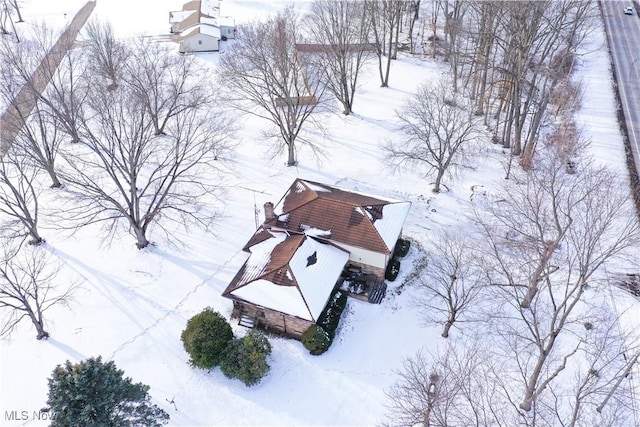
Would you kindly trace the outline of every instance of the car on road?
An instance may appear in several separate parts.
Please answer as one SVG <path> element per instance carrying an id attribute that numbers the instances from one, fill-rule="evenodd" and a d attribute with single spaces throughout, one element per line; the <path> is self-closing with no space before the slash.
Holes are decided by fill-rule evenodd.
<path id="1" fill-rule="evenodd" d="M 625 6 L 624 13 L 627 15 L 633 15 L 634 13 L 634 8 L 631 6 L 627 6 L 626 8 Z"/>

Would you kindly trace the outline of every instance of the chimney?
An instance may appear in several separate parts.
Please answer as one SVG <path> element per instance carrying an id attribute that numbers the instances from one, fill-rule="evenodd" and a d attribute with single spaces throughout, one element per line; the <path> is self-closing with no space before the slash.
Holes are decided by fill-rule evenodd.
<path id="1" fill-rule="evenodd" d="M 265 222 L 270 220 L 276 218 L 276 216 L 274 210 L 274 206 L 272 202 L 266 202 L 264 205 Z"/>

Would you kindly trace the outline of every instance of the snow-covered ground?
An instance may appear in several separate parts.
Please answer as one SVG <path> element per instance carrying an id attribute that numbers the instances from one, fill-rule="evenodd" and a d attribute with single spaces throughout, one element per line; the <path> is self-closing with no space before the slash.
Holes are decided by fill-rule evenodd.
<path id="1" fill-rule="evenodd" d="M 160 234 L 150 236 L 158 245 L 138 252 L 130 235 L 120 234 L 107 246 L 98 227 L 86 227 L 72 235 L 51 229 L 42 230 L 48 248 L 64 265 L 68 280 L 81 280 L 70 307 L 55 307 L 47 316 L 50 339 L 38 342 L 29 322 L 22 323 L 9 340 L 0 341 L 0 426 L 47 425 L 48 421 L 34 419 L 34 414 L 46 404 L 47 379 L 54 367 L 68 359 L 75 362 L 94 355 L 113 360 L 129 376 L 150 386 L 153 400 L 170 414 L 172 426 L 238 425 L 375 425 L 385 420 L 386 389 L 393 384 L 404 359 L 424 347 L 434 350 L 442 341 L 439 328 L 425 328 L 413 303 L 416 291 L 408 285 L 400 295 L 393 292 L 393 287 L 402 284 L 417 254 L 413 249 L 403 263 L 402 271 L 381 306 L 350 299 L 336 339 L 330 350 L 320 357 L 311 356 L 298 341 L 272 338 L 271 373 L 258 385 L 249 389 L 238 381 L 226 379 L 217 369 L 209 373 L 191 368 L 179 338 L 189 318 L 209 306 L 229 317 L 233 305 L 220 295 L 245 259 L 241 249 L 256 228 L 254 210 L 267 201 L 277 202 L 296 176 L 413 202 L 403 234 L 419 241 L 427 241 L 435 229 L 452 225 L 463 226 L 473 185 L 495 188 L 504 175 L 501 161 L 505 156 L 498 147 L 487 144 L 485 155 L 473 170 L 466 170 L 447 192 L 434 197 L 425 178 L 416 173 L 395 174 L 385 165 L 379 147 L 387 140 L 399 138 L 393 118 L 394 112 L 422 81 L 438 79 L 447 69 L 444 65 L 414 57 L 401 56 L 392 66 L 390 88 L 380 88 L 375 68 L 369 68 L 363 76 L 352 116 L 332 115 L 327 120 L 329 135 L 317 135 L 327 155 L 318 162 L 302 150 L 299 167 L 285 167 L 283 157 L 271 161 L 260 133 L 262 122 L 238 117 L 237 149 L 229 167 L 228 188 L 223 214 L 212 231 L 193 229 L 183 234 L 183 245 L 170 246 Z M 601 29 L 593 34 L 593 48 L 576 70 L 585 80 L 584 103 L 578 118 L 592 141 L 593 156 L 617 168 L 624 183 L 626 176 L 622 138 L 615 117 L 615 106 L 606 51 Z M 111 21 L 120 37 L 140 33 L 155 35 L 168 32 L 168 11 L 181 9 L 180 0 L 99 0 L 93 16 Z M 85 1 L 79 0 L 25 0 L 25 19 L 41 18 L 54 25 L 63 25 Z M 224 0 L 222 12 L 242 21 L 258 18 L 286 2 Z M 625 299 L 629 307 L 624 319 L 634 319 L 640 311 L 631 299 Z M 27 411 L 27 419 L 10 421 L 5 417 L 12 411 Z M 242 335 L 245 329 L 233 324 L 235 334 Z M 211 60 L 217 53 L 202 56 Z"/>

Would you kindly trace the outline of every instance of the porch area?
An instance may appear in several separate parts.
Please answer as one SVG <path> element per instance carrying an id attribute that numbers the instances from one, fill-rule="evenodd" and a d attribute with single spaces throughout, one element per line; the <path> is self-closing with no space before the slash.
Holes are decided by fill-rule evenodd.
<path id="1" fill-rule="evenodd" d="M 374 274 L 367 273 L 363 272 L 360 266 L 347 265 L 343 271 L 338 281 L 337 286 L 340 290 L 346 292 L 348 296 L 364 301 L 375 304 L 380 304 L 385 297 L 387 285 L 383 279 Z"/>

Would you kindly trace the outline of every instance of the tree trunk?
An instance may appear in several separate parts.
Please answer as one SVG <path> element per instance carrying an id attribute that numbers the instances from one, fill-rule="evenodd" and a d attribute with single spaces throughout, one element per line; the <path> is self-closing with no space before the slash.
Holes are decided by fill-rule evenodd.
<path id="1" fill-rule="evenodd" d="M 441 182 L 444 172 L 443 170 L 439 170 L 437 174 L 436 178 L 432 192 L 437 194 L 440 193 Z"/>
<path id="2" fill-rule="evenodd" d="M 37 332 L 37 339 L 40 340 L 48 338 L 50 336 L 48 332 L 44 330 L 44 329 L 40 323 L 35 323 L 36 328 Z"/>
<path id="3" fill-rule="evenodd" d="M 44 329 L 42 317 L 41 313 L 36 314 L 31 307 L 31 306 L 25 299 L 24 303 L 24 307 L 26 310 L 28 315 L 37 331 L 37 340 L 41 340 L 49 337 L 49 333 Z"/>
<path id="4" fill-rule="evenodd" d="M 134 226 L 134 233 L 137 241 L 136 246 L 138 249 L 142 249 L 146 248 L 149 244 L 150 243 L 146 237 L 146 233 L 145 230 L 140 227 L 136 226 L 135 228 Z"/>
<path id="5" fill-rule="evenodd" d="M 549 262 L 560 242 L 560 241 L 564 234 L 562 232 L 554 241 L 547 243 L 545 249 L 542 253 L 537 267 L 531 275 L 528 286 L 527 292 L 520 304 L 520 308 L 529 308 L 532 301 L 538 291 L 538 283 L 550 274 L 556 270 L 548 271 L 546 274 L 544 270 L 548 268 Z"/>
<path id="6" fill-rule="evenodd" d="M 28 243 L 31 245 L 35 246 L 39 245 L 44 242 L 44 239 L 41 237 L 39 235 L 36 228 L 35 227 L 31 229 L 30 228 L 29 234 L 32 238 Z"/>
<path id="7" fill-rule="evenodd" d="M 452 327 L 453 323 L 453 321 L 448 319 L 444 326 L 443 333 L 442 331 L 441 336 L 444 338 L 448 338 L 449 336 L 450 328 Z"/>
<path id="8" fill-rule="evenodd" d="M 344 75 L 341 79 L 341 83 L 343 95 L 341 101 L 343 105 L 343 114 L 348 115 L 352 112 L 351 107 L 352 109 L 351 101 L 352 99 L 348 83 Z"/>
<path id="9" fill-rule="evenodd" d="M 289 166 L 287 167 L 294 166 L 297 164 L 295 153 L 295 145 L 294 143 L 290 141 L 287 145 L 288 149 L 288 157 L 287 164 L 285 165 Z"/>
<path id="10" fill-rule="evenodd" d="M 18 21 L 16 22 L 20 23 L 24 22 L 21 13 L 20 8 L 17 3 L 17 0 L 12 2 L 17 14 L 18 18 Z"/>
<path id="11" fill-rule="evenodd" d="M 520 303 L 520 307 L 523 308 L 529 308 L 533 299 L 537 293 L 538 291 L 538 287 L 536 283 L 534 283 L 529 285 L 527 292 L 523 299 Z"/>
<path id="12" fill-rule="evenodd" d="M 53 168 L 54 167 L 47 167 L 47 172 L 50 177 L 52 183 L 50 187 L 51 188 L 60 188 L 62 185 L 56 173 Z"/>

